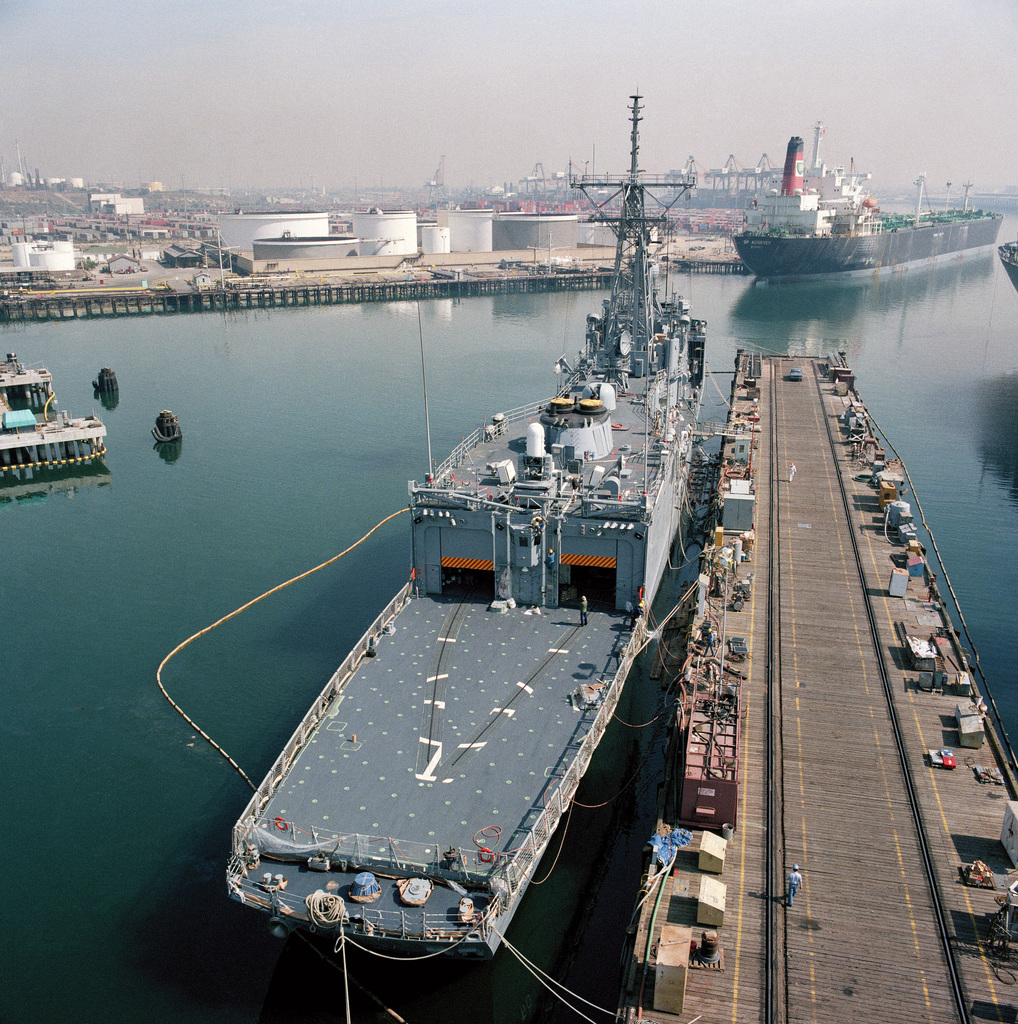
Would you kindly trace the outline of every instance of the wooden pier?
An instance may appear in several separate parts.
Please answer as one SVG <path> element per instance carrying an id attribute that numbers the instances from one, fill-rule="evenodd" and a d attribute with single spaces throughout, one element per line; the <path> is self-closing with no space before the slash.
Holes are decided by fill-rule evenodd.
<path id="1" fill-rule="evenodd" d="M 402 280 L 345 279 L 312 283 L 300 281 L 269 285 L 244 283 L 243 279 L 224 287 L 187 291 L 163 289 L 65 289 L 55 290 L 26 289 L 0 299 L 0 322 L 42 321 L 87 318 L 293 308 L 339 304 L 410 301 L 444 298 L 462 298 L 493 295 L 600 289 L 610 287 L 612 275 L 610 267 L 577 271 L 470 276 L 460 278 L 412 276 Z M 671 260 L 672 270 L 695 273 L 747 273 L 741 262 L 701 259 Z"/>
<path id="2" fill-rule="evenodd" d="M 598 270 L 575 273 L 549 274 L 524 274 L 455 279 L 354 280 L 314 284 L 301 282 L 275 286 L 235 286 L 188 292 L 164 290 L 141 290 L 129 292 L 93 291 L 30 292 L 0 300 L 0 322 L 40 321 L 113 316 L 128 316 L 293 308 L 339 304 L 412 301 L 421 299 L 460 298 L 489 295 L 599 289 L 610 286 L 611 270 Z"/>
<path id="3" fill-rule="evenodd" d="M 978 750 L 961 748 L 955 708 L 973 702 L 966 688 L 967 657 L 942 613 L 940 593 L 927 565 L 914 563 L 909 575 L 906 548 L 889 536 L 870 477 L 882 447 L 848 382 L 837 383 L 823 360 L 740 356 L 732 391 L 733 409 L 725 444 L 730 466 L 753 479 L 755 536 L 750 559 L 723 573 L 721 594 L 708 602 L 707 615 L 749 646 L 748 660 L 735 666 L 743 678 L 739 821 L 719 872 L 701 869 L 699 830 L 668 873 L 651 873 L 625 956 L 619 1015 L 630 1023 L 644 1017 L 665 1024 L 692 1020 L 821 1022 L 840 1021 L 1015 1021 L 1017 967 L 992 952 L 986 938 L 1001 895 L 1018 876 L 1000 840 L 1006 804 L 1016 796 L 1012 753 L 985 719 L 986 742 Z M 719 932 L 721 963 L 704 967 L 685 953 L 709 929 Z M 905 634 L 929 638 L 938 650 L 934 667 L 912 664 Z M 997 889 L 964 885 L 958 869 L 977 860 L 990 866 Z M 754 573 L 751 596 L 737 612 L 731 602 L 733 583 Z M 933 767 L 928 750 L 952 747 L 959 763 L 953 771 Z M 805 878 L 792 906 L 785 905 L 786 876 L 796 862 Z M 662 782 L 662 824 L 674 813 L 670 776 Z M 892 570 L 904 568 L 905 596 L 889 596 Z M 997 769 L 1002 782 L 980 782 L 977 767 Z M 720 881 L 723 894 L 720 912 L 709 896 Z M 742 472 L 736 457 L 740 447 L 753 458 Z M 680 1010 L 675 1001 L 679 977 L 685 990 Z M 802 368 L 804 380 L 789 379 L 791 367 Z M 860 416 L 846 424 L 850 404 Z"/>

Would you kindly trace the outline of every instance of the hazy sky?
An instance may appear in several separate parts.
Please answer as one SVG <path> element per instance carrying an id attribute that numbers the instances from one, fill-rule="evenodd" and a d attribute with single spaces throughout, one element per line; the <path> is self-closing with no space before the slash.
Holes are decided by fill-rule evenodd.
<path id="1" fill-rule="evenodd" d="M 636 88 L 646 97 L 640 166 L 655 173 L 682 166 L 691 154 L 701 168 L 720 166 L 730 155 L 750 166 L 765 152 L 780 165 L 789 135 L 803 135 L 808 157 L 815 120 L 827 123 L 824 158 L 873 172 L 873 188 L 910 182 L 924 169 L 934 192 L 970 179 L 981 189 L 1018 183 L 1018 0 L 655 0 L 420 0 L 416 1 L 182 0 L 170 1 L 0 0 L 0 155 L 13 167 L 17 140 L 28 163 L 45 175 L 123 181 L 128 188 L 148 179 L 186 186 L 419 185 L 430 178 L 445 154 L 447 185 L 487 185 L 519 180 L 540 161 L 547 173 L 594 160 L 598 172 L 628 167 L 627 103 Z"/>

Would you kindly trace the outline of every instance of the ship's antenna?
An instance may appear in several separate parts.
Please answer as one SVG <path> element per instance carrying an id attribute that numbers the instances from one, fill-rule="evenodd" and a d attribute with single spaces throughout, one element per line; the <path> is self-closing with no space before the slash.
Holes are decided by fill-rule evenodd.
<path id="1" fill-rule="evenodd" d="M 638 164 L 639 137 L 638 124 L 642 119 L 639 115 L 640 108 L 639 101 L 642 97 L 638 93 L 629 97 L 633 100 L 632 111 L 631 161 L 631 169 L 630 173 L 632 181 L 636 181 L 639 173 Z"/>
<path id="2" fill-rule="evenodd" d="M 421 354 L 423 389 L 428 457 L 428 480 L 430 484 L 433 471 L 432 452 L 430 434 L 430 426 L 429 409 L 426 379 L 425 356 L 424 352 L 423 333 L 420 305 L 419 299 L 417 305 Z"/>

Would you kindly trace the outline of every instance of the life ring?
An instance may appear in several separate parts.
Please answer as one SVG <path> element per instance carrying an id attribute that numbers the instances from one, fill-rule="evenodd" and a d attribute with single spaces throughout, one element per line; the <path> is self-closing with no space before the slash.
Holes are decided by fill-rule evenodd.
<path id="1" fill-rule="evenodd" d="M 283 831 L 287 831 L 289 827 L 288 823 L 281 817 L 277 816 L 274 821 L 275 826 L 278 830 Z"/>
<path id="2" fill-rule="evenodd" d="M 482 863 L 492 863 L 494 860 L 494 855 L 491 849 L 483 847 L 478 850 L 478 860 Z"/>

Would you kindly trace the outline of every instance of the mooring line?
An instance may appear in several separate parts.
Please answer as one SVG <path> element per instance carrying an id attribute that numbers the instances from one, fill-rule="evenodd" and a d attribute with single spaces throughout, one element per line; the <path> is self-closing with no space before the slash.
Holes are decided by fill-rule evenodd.
<path id="1" fill-rule="evenodd" d="M 162 670 L 173 657 L 192 642 L 269 596 L 329 566 L 357 547 L 381 527 L 408 510 L 403 508 L 383 519 L 353 544 L 324 562 L 274 587 L 242 605 L 194 634 L 176 646 L 162 661 L 157 669 L 156 678 L 159 689 L 169 703 L 193 729 L 207 741 L 240 775 L 248 784 L 253 791 L 257 791 L 257 787 L 234 759 L 179 706 L 168 693 L 161 679 Z"/>

